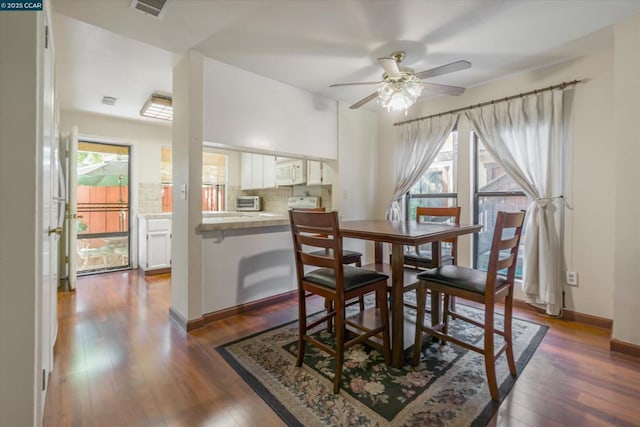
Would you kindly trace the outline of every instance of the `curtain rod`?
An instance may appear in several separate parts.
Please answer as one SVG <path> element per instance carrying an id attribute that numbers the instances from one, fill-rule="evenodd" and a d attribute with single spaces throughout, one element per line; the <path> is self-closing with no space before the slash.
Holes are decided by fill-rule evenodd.
<path id="1" fill-rule="evenodd" d="M 503 98 L 496 99 L 489 101 L 452 110 L 441 113 L 416 118 L 400 122 L 394 123 L 394 126 L 402 125 L 444 115 L 456 113 L 493 104 L 499 102 L 503 102 L 539 93 L 556 89 L 561 89 L 563 90 L 570 86 L 574 86 L 577 84 L 582 82 L 584 80 L 574 80 L 569 82 L 565 82 L 540 89 L 538 89 Z"/>

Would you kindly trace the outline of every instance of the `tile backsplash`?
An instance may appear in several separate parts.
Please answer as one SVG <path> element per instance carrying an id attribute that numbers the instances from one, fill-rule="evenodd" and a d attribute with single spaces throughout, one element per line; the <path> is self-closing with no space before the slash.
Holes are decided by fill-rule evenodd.
<path id="1" fill-rule="evenodd" d="M 162 187 L 160 183 L 138 183 L 138 213 L 144 214 L 155 213 L 162 213 Z"/>
<path id="2" fill-rule="evenodd" d="M 254 190 L 238 190 L 237 195 L 243 195 L 260 196 L 263 203 L 262 210 L 268 212 L 286 214 L 288 207 L 288 198 L 294 196 L 317 196 L 321 197 L 321 206 L 328 211 L 332 210 L 331 199 L 331 185 L 323 186 L 310 186 L 278 187 L 278 188 Z M 230 197 L 229 200 L 235 200 Z M 232 191 L 229 191 L 230 196 Z"/>
<path id="3" fill-rule="evenodd" d="M 288 209 L 287 205 L 289 197 L 296 196 L 317 196 L 321 197 L 321 206 L 328 211 L 332 210 L 331 197 L 331 185 L 319 186 L 308 186 L 280 187 L 276 188 L 253 190 L 241 190 L 240 186 L 227 186 L 227 187 L 227 211 L 234 211 L 235 197 L 245 195 L 256 196 L 260 196 L 262 201 L 262 210 L 268 212 L 286 214 Z M 151 183 L 139 183 L 138 188 L 138 212 L 142 214 L 158 213 L 162 213 L 162 188 L 161 184 Z"/>

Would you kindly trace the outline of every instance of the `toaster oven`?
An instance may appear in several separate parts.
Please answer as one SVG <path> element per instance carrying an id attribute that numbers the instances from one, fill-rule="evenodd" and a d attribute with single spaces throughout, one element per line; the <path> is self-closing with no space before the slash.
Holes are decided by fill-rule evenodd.
<path id="1" fill-rule="evenodd" d="M 235 203 L 235 211 L 261 211 L 261 201 L 259 196 L 237 196 Z"/>

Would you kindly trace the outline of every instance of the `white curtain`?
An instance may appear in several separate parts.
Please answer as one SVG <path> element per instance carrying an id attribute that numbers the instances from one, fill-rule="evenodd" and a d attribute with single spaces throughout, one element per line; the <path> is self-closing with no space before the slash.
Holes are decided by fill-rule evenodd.
<path id="1" fill-rule="evenodd" d="M 402 218 L 401 208 L 398 202 L 422 176 L 428 169 L 457 123 L 459 115 L 453 115 L 449 114 L 409 123 L 399 126 L 399 146 L 396 154 L 395 171 L 395 189 L 386 212 L 386 218 L 392 220 L 398 220 Z"/>
<path id="2" fill-rule="evenodd" d="M 564 257 L 561 242 L 560 215 L 563 208 L 563 165 L 566 142 L 563 121 L 563 90 L 554 90 L 470 110 L 466 114 L 476 132 L 491 155 L 522 188 L 533 201 L 527 209 L 524 240 L 524 257 L 523 288 L 530 303 L 542 304 L 549 315 L 560 315 L 562 302 Z"/>

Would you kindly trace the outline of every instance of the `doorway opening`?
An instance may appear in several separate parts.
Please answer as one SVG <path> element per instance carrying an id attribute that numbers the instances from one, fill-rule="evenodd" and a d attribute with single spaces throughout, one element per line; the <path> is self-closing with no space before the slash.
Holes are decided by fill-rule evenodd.
<path id="1" fill-rule="evenodd" d="M 77 246 L 76 250 L 78 258 L 77 271 L 78 275 L 131 268 L 130 253 L 130 152 L 131 146 L 94 142 L 78 141 L 77 170 Z"/>

